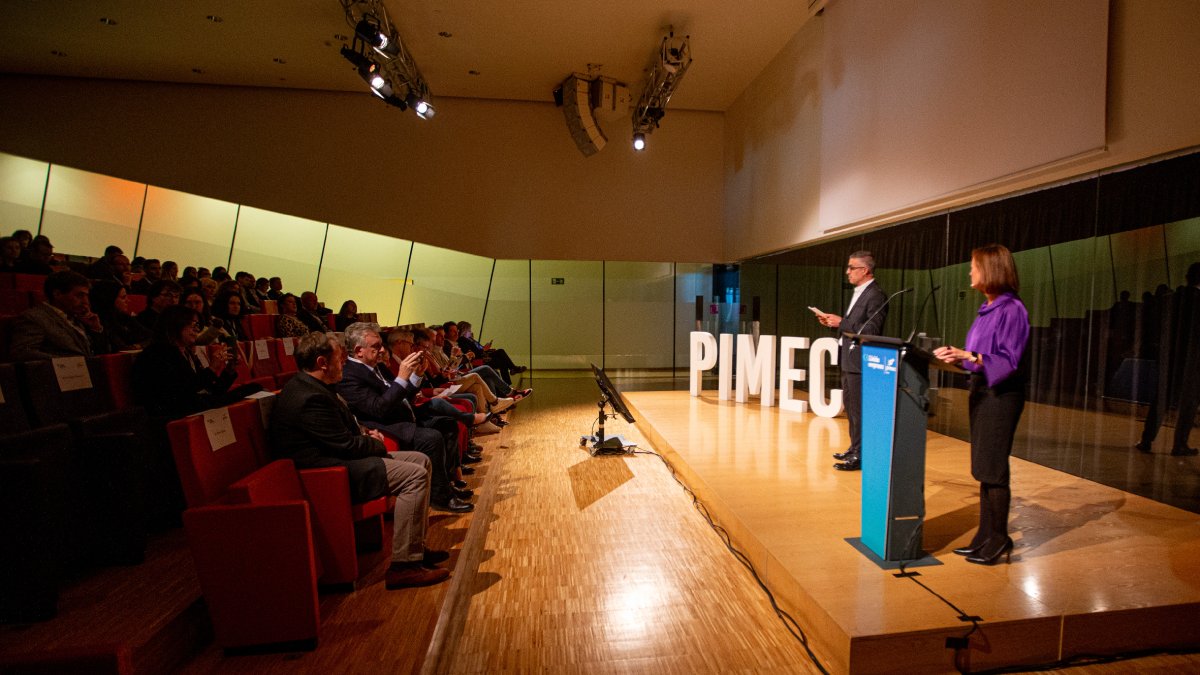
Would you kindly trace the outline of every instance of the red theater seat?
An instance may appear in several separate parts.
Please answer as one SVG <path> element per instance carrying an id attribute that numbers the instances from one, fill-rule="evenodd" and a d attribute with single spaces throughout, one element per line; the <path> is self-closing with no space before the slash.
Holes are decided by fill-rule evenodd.
<path id="1" fill-rule="evenodd" d="M 293 463 L 282 459 L 261 468 L 230 486 L 229 494 L 224 503 L 189 509 L 182 514 L 186 533 L 215 632 L 216 642 L 225 648 L 301 642 L 314 648 L 321 629 L 317 590 L 320 567 L 314 543 L 310 509 Z"/>
<path id="2" fill-rule="evenodd" d="M 209 440 L 203 413 L 170 422 L 167 426 L 167 431 L 187 505 L 193 508 L 209 504 L 220 499 L 232 483 L 250 474 L 265 463 L 260 439 L 255 439 L 253 430 L 241 425 L 248 419 L 260 419 L 258 400 L 247 400 L 228 406 L 234 437 L 233 443 L 214 450 Z"/>

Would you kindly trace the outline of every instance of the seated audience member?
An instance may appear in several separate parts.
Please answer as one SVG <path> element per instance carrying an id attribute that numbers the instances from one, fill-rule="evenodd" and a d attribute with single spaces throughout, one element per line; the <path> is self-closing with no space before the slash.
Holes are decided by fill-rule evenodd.
<path id="1" fill-rule="evenodd" d="M 282 285 L 282 281 L 280 277 L 271 277 L 269 280 L 269 284 L 268 299 L 279 301 L 283 297 Z"/>
<path id="2" fill-rule="evenodd" d="M 358 322 L 358 312 L 356 303 L 352 300 L 348 300 L 344 302 L 335 318 L 335 329 L 340 332 L 345 331 L 346 327 L 354 323 Z"/>
<path id="3" fill-rule="evenodd" d="M 226 268 L 222 266 L 213 267 L 211 278 L 219 284 L 231 278 Z"/>
<path id="4" fill-rule="evenodd" d="M 12 237 L 4 237 L 0 239 L 0 272 L 15 272 L 23 250 L 20 241 Z"/>
<path id="5" fill-rule="evenodd" d="M 19 229 L 15 231 L 10 235 L 20 243 L 22 251 L 26 250 L 34 238 L 32 234 L 29 230 Z"/>
<path id="6" fill-rule="evenodd" d="M 93 285 L 90 292 L 90 306 L 99 317 L 107 335 L 110 348 L 114 352 L 128 350 L 142 349 L 151 338 L 152 332 L 133 316 L 128 307 L 126 288 L 111 280 L 98 280 Z"/>
<path id="7" fill-rule="evenodd" d="M 204 267 L 198 267 L 197 270 L 196 275 L 198 279 L 211 279 L 211 273 L 209 269 Z"/>
<path id="8" fill-rule="evenodd" d="M 53 245 L 47 240 L 34 240 L 26 249 L 21 259 L 13 270 L 18 273 L 48 275 L 54 272 L 52 265 L 53 259 Z"/>
<path id="9" fill-rule="evenodd" d="M 490 342 L 484 346 L 474 339 L 470 323 L 466 321 L 460 321 L 456 326 L 457 335 L 452 335 L 448 321 L 445 325 L 448 340 L 455 340 L 464 353 L 474 353 L 475 358 L 482 358 L 485 362 L 499 372 L 505 382 L 511 384 L 511 374 L 518 374 L 527 370 L 522 366 L 517 366 L 503 349 L 493 349 Z"/>
<path id="10" fill-rule="evenodd" d="M 210 277 L 201 277 L 198 279 L 199 287 L 204 296 L 207 303 L 211 306 L 215 300 L 219 288 L 219 284 Z"/>
<path id="11" fill-rule="evenodd" d="M 183 269 L 179 282 L 183 286 L 194 285 L 198 283 L 198 272 L 196 268 L 192 266 L 188 266 Z"/>
<path id="12" fill-rule="evenodd" d="M 95 261 L 86 268 L 85 275 L 90 279 L 103 279 L 107 280 L 112 279 L 117 280 L 116 261 L 117 256 L 123 256 L 123 250 L 118 246 L 114 245 L 110 245 L 105 248 L 103 256 Z M 128 265 L 128 259 L 126 259 L 126 265 Z"/>
<path id="13" fill-rule="evenodd" d="M 161 263 L 161 278 L 173 281 L 178 281 L 179 273 L 178 264 L 174 261 L 168 260 Z"/>
<path id="14" fill-rule="evenodd" d="M 391 564 L 384 576 L 387 589 L 436 583 L 448 578 L 448 571 L 432 566 L 448 557 L 445 551 L 431 551 L 424 546 L 427 524 L 426 508 L 430 498 L 431 465 L 427 456 L 414 452 L 387 453 L 381 432 L 361 428 L 351 411 L 331 388 L 341 380 L 346 351 L 333 337 L 315 331 L 301 338 L 295 351 L 295 358 L 300 372 L 284 386 L 273 407 L 269 429 L 272 450 L 275 457 L 292 459 L 300 469 L 343 466 L 348 470 L 352 502 L 361 503 L 389 494 L 395 496 Z"/>
<path id="15" fill-rule="evenodd" d="M 199 346 L 207 345 L 220 338 L 225 334 L 223 330 L 223 321 L 212 317 L 209 305 L 202 292 L 197 289 L 192 289 L 184 292 L 180 304 L 191 309 L 197 313 L 201 332 L 197 337 L 195 344 Z"/>
<path id="16" fill-rule="evenodd" d="M 237 283 L 239 292 L 242 298 L 242 306 L 243 314 L 253 314 L 261 312 L 261 308 L 255 289 L 255 277 L 247 272 L 241 271 L 236 274 L 235 280 Z"/>
<path id="17" fill-rule="evenodd" d="M 468 363 L 462 364 L 466 357 L 458 345 L 446 340 L 445 326 L 435 326 L 431 329 L 433 333 L 434 357 L 444 359 L 448 365 L 440 365 L 444 373 L 451 373 L 460 367 L 467 369 L 467 373 L 477 375 L 498 396 L 504 398 L 511 398 L 518 401 L 529 396 L 533 393 L 533 388 L 517 389 L 503 379 L 495 369 L 488 365 L 473 367 Z M 437 351 L 442 352 L 439 357 Z"/>
<path id="18" fill-rule="evenodd" d="M 176 305 L 164 309 L 158 319 L 152 340 L 134 361 L 132 379 L 135 400 L 143 406 L 152 417 L 163 419 L 175 419 L 206 410 L 230 404 L 262 389 L 261 385 L 249 384 L 230 389 L 236 377 L 235 361 L 228 349 L 218 350 L 209 356 L 209 366 L 205 368 L 194 353 L 195 341 L 200 331 L 197 313 L 188 307 Z"/>
<path id="19" fill-rule="evenodd" d="M 375 324 L 357 323 L 348 327 L 345 339 L 348 357 L 336 389 L 360 422 L 369 428 L 378 430 L 396 439 L 402 449 L 414 450 L 428 457 L 431 463 L 430 501 L 435 509 L 454 512 L 473 511 L 473 505 L 463 500 L 471 494 L 452 485 L 454 471 L 459 465 L 457 437 L 458 429 L 454 420 L 437 416 L 418 416 L 411 403 L 420 389 L 412 380 L 413 369 L 419 357 L 413 355 L 402 363 L 400 373 L 395 376 L 382 364 L 383 344 Z"/>
<path id="20" fill-rule="evenodd" d="M 148 295 L 153 284 L 161 279 L 161 264 L 159 260 L 155 259 L 145 259 L 142 264 L 143 277 L 140 279 L 131 283 L 130 287 L 130 292 L 143 295 Z"/>
<path id="21" fill-rule="evenodd" d="M 242 334 L 242 324 L 243 308 L 241 294 L 235 289 L 226 289 L 219 292 L 211 308 L 213 318 L 222 320 L 222 329 L 228 340 L 235 343 L 246 338 Z"/>
<path id="22" fill-rule="evenodd" d="M 301 298 L 301 302 L 302 308 L 314 316 L 323 317 L 333 312 L 321 304 L 316 293 L 310 291 L 302 293 Z"/>
<path id="23" fill-rule="evenodd" d="M 262 306 L 263 301 L 271 300 L 269 292 L 270 288 L 269 281 L 266 277 L 257 279 L 255 286 L 255 294 L 259 305 Z"/>
<path id="24" fill-rule="evenodd" d="M 167 308 L 178 304 L 182 291 L 178 284 L 172 281 L 161 279 L 152 285 L 147 295 L 147 307 L 136 318 L 147 328 L 152 331 L 159 315 Z"/>
<path id="25" fill-rule="evenodd" d="M 143 256 L 137 256 L 132 259 L 130 269 L 133 274 L 140 274 L 144 272 L 143 267 L 146 260 Z"/>
<path id="26" fill-rule="evenodd" d="M 298 305 L 298 299 L 293 294 L 285 293 L 278 302 L 279 314 L 276 326 L 276 336 L 281 337 L 301 337 L 313 331 L 297 317 Z"/>
<path id="27" fill-rule="evenodd" d="M 308 327 L 310 331 L 319 331 L 323 332 L 328 330 L 328 326 L 323 321 L 319 312 L 318 302 L 316 294 L 312 292 L 304 292 L 300 297 L 300 307 L 297 311 L 297 317 Z M 319 313 L 312 313 L 315 311 Z"/>
<path id="28" fill-rule="evenodd" d="M 83 276 L 73 271 L 62 271 L 48 275 L 44 283 L 45 302 L 31 307 L 21 314 L 13 326 L 10 341 L 10 355 L 13 360 L 26 361 L 71 356 L 86 356 L 109 353 L 110 347 L 99 316 L 91 311 L 89 299 L 89 281 Z"/>
<path id="29" fill-rule="evenodd" d="M 461 393 L 471 395 L 476 404 L 476 410 L 482 412 L 499 413 L 513 406 L 516 401 L 512 398 L 497 396 L 492 388 L 488 386 L 478 373 L 457 374 L 447 369 L 448 360 L 439 347 L 434 344 L 432 338 L 434 331 L 427 329 L 417 329 L 413 332 L 401 331 L 401 335 L 394 341 L 389 333 L 389 349 L 403 358 L 411 350 L 420 351 L 425 359 L 424 374 L 426 381 L 435 386 L 442 384 L 454 384 L 459 386 Z M 404 337 L 409 337 L 406 345 Z M 461 394 L 452 394 L 455 398 Z"/>
<path id="30" fill-rule="evenodd" d="M 112 269 L 112 276 L 108 278 L 102 278 L 97 280 L 111 280 L 115 281 L 128 289 L 131 282 L 132 274 L 132 267 L 128 258 L 122 254 L 114 257 L 111 267 Z"/>

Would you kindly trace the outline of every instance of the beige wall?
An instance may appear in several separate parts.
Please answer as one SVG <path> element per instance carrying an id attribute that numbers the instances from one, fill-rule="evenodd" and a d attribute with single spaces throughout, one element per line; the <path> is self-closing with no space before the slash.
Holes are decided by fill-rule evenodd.
<path id="1" fill-rule="evenodd" d="M 825 16 L 809 22 L 726 113 L 726 174 L 725 235 L 727 258 L 741 259 L 841 235 L 861 221 L 863 229 L 1200 145 L 1200 41 L 1200 4 L 1191 0 L 1112 0 L 1108 18 L 1108 66 L 1104 150 L 1061 164 L 1014 171 L 1011 158 L 995 154 L 992 164 L 974 165 L 970 184 L 932 196 L 919 167 L 937 165 L 939 158 L 961 155 L 962 148 L 949 151 L 940 142 L 921 144 L 910 149 L 912 175 L 889 168 L 885 177 L 909 181 L 908 192 L 857 192 L 852 203 L 824 205 L 820 201 L 845 198 L 827 187 L 835 158 L 841 178 L 859 173 L 864 180 L 877 180 L 878 162 L 865 155 L 827 157 L 832 120 L 822 121 L 820 90 L 830 90 L 830 53 L 838 53 L 827 27 L 831 16 L 853 4 L 838 0 L 829 4 Z M 937 53 L 936 43 L 958 39 L 952 25 L 943 25 L 944 37 L 931 34 L 937 27 L 926 22 L 924 31 L 894 30 L 885 34 L 894 42 L 886 48 L 907 59 L 905 76 L 915 82 L 935 76 L 945 63 L 937 58 L 913 59 L 913 55 Z M 981 136 L 992 133 L 994 119 L 984 116 L 959 121 Z M 1094 119 L 1095 102 L 1082 98 L 1074 102 L 1079 119 Z M 1008 63 L 982 63 L 973 65 L 1007 80 Z M 892 127 L 907 129 L 925 124 L 922 118 L 891 120 Z M 996 87 L 996 77 L 977 81 L 981 99 Z M 862 83 L 868 97 L 890 83 Z M 897 12 L 913 3 L 871 3 Z M 1096 8 L 1093 0 L 1082 0 L 1076 7 L 1082 11 Z M 1071 9 L 1066 3 L 1042 3 L 1046 6 Z M 991 20 L 980 8 L 979 22 Z M 927 72 L 911 71 L 927 63 Z M 1072 49 L 1079 46 L 1070 41 L 1061 43 Z M 1072 109 L 1063 111 L 1069 124 Z M 974 5 L 994 11 L 994 5 Z M 1092 44 L 1092 53 L 1105 46 Z"/>
<path id="2" fill-rule="evenodd" d="M 711 261 L 723 259 L 721 238 L 723 122 L 720 113 L 671 111 L 642 154 L 631 151 L 629 122 L 623 118 L 602 123 L 611 141 L 601 153 L 586 159 L 571 142 L 561 111 L 551 104 L 440 98 L 437 117 L 429 123 L 380 103 L 366 94 L 23 77 L 0 76 L 6 104 L 0 108 L 0 151 L 323 222 L 328 222 L 490 257 L 651 261 Z"/>

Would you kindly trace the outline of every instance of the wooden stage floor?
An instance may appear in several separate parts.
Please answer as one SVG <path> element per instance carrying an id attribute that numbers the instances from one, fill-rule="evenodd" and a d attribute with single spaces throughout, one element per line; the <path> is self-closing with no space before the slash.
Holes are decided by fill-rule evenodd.
<path id="1" fill-rule="evenodd" d="M 834 471 L 831 454 L 847 446 L 846 421 L 717 400 L 713 390 L 696 399 L 684 391 L 627 392 L 640 431 L 662 452 L 749 557 L 772 590 L 809 635 L 821 660 L 836 672 L 954 672 L 956 655 L 946 640 L 967 635 L 974 625 L 956 612 L 980 618 L 966 649 L 957 653 L 958 666 L 969 670 L 1047 663 L 1083 654 L 1107 654 L 1200 647 L 1200 516 L 1016 458 L 1012 459 L 1013 500 L 1010 527 L 1016 546 L 1011 563 L 991 567 L 971 565 L 951 551 L 969 541 L 977 522 L 977 484 L 970 478 L 968 444 L 930 431 L 927 438 L 926 517 L 923 548 L 941 564 L 912 568 L 919 576 L 902 578 L 877 566 L 844 540 L 859 535 L 860 474 Z"/>

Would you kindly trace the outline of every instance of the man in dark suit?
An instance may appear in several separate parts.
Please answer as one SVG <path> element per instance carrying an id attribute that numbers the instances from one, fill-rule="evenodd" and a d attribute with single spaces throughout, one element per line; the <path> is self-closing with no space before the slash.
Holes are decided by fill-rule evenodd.
<path id="1" fill-rule="evenodd" d="M 13 326 L 10 347 L 11 359 L 24 361 L 71 356 L 88 356 L 109 352 L 108 343 L 99 317 L 90 310 L 89 291 L 90 282 L 80 274 L 70 271 L 62 271 L 48 275 L 44 284 L 46 302 L 34 306 L 23 312 Z"/>
<path id="2" fill-rule="evenodd" d="M 427 456 L 431 463 L 430 502 L 434 509 L 459 513 L 471 511 L 475 506 L 465 500 L 473 494 L 465 488 L 465 484 L 455 485 L 451 474 L 459 465 L 456 421 L 447 417 L 418 415 L 411 404 L 419 389 L 420 378 L 415 376 L 415 367 L 421 355 L 415 352 L 401 362 L 399 373 L 394 376 L 385 364 L 387 353 L 376 324 L 359 322 L 349 325 L 344 333 L 349 357 L 336 389 L 363 425 L 393 437 L 401 448 L 414 450 Z"/>
<path id="3" fill-rule="evenodd" d="M 844 318 L 836 315 L 826 314 L 818 318 L 823 325 L 845 332 L 873 335 L 880 334 L 887 315 L 886 295 L 874 278 L 875 260 L 869 251 L 858 251 L 850 255 L 845 272 L 854 292 Z M 834 459 L 843 460 L 833 466 L 838 470 L 856 471 L 861 469 L 861 433 L 862 425 L 861 356 L 860 351 L 850 338 L 839 337 L 839 361 L 844 403 L 848 418 L 851 444 L 845 452 L 835 454 Z"/>
<path id="4" fill-rule="evenodd" d="M 362 429 L 349 409 L 331 387 L 341 379 L 346 350 L 332 337 L 324 333 L 311 333 L 299 339 L 294 354 L 300 372 L 285 385 L 273 406 L 269 431 L 272 451 L 276 457 L 292 459 L 299 468 L 342 466 L 348 469 L 352 501 L 359 503 L 390 494 L 395 496 L 392 562 L 386 574 L 386 585 L 388 589 L 436 583 L 448 578 L 448 571 L 434 567 L 449 555 L 445 552 L 425 549 L 430 470 L 428 459 L 418 453 L 406 452 L 387 453 L 380 432 Z"/>

